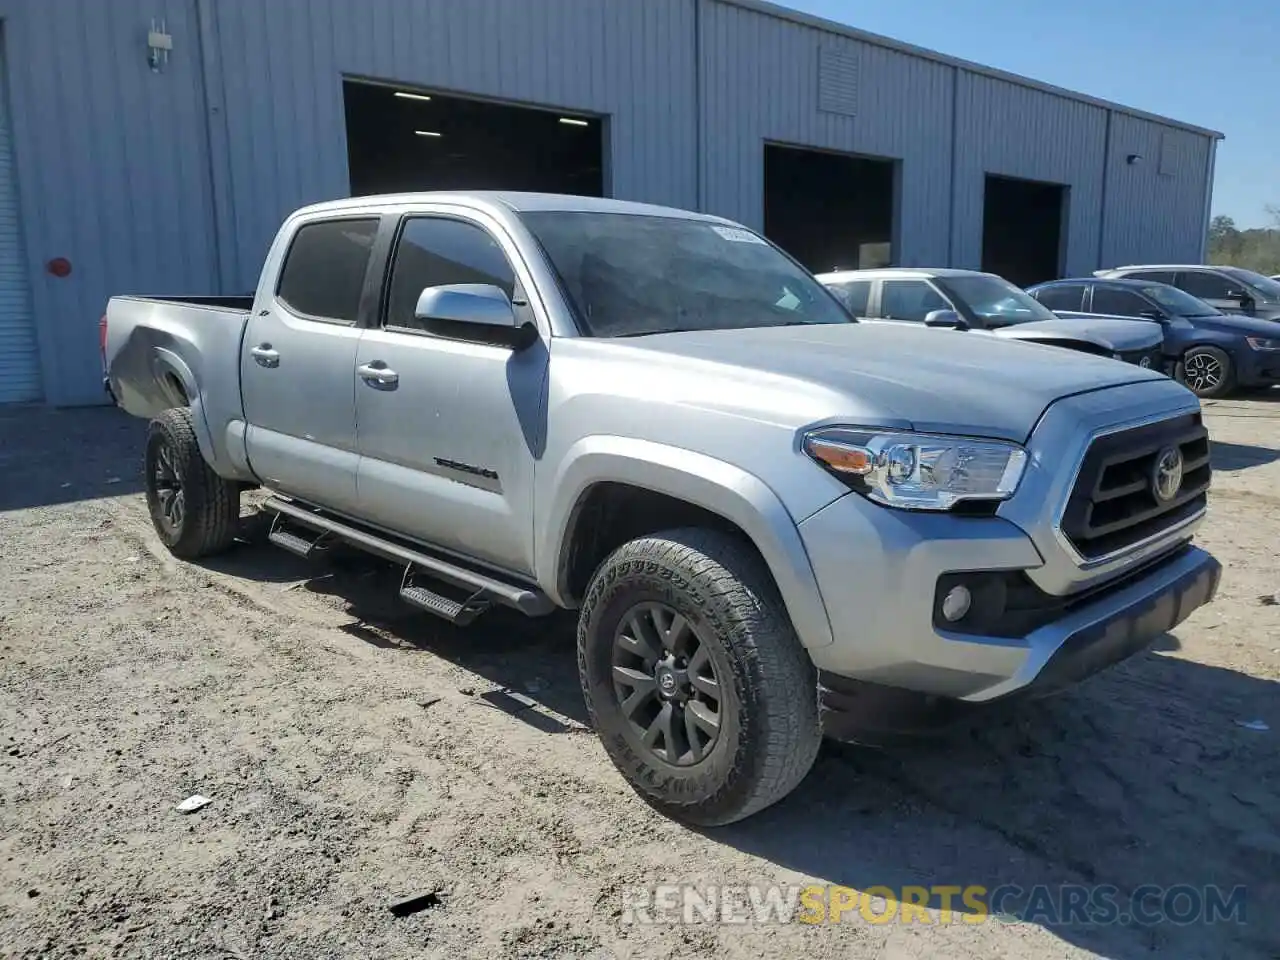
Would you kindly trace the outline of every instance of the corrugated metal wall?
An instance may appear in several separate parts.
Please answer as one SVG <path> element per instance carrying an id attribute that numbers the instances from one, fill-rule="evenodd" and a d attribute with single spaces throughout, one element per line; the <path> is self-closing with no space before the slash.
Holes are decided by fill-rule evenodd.
<path id="1" fill-rule="evenodd" d="M 193 0 L 42 0 L 38 3 L 7 0 L 0 6 L 7 41 L 10 96 L 26 245 L 46 398 L 58 404 L 102 403 L 97 324 L 109 294 L 125 292 L 173 294 L 208 291 L 214 279 L 214 249 L 201 78 Z M 153 73 L 146 63 L 146 37 L 152 17 L 165 19 L 178 47 L 165 73 Z M 62 256 L 72 261 L 73 274 L 61 280 L 44 272 L 43 263 Z"/>
<path id="2" fill-rule="evenodd" d="M 1108 110 L 758 9 L 719 0 L 62 0 L 0 0 L 9 55 L 7 65 L 25 241 L 46 397 L 57 404 L 101 401 L 95 326 L 107 296 L 120 292 L 243 292 L 253 287 L 262 255 L 283 214 L 299 205 L 348 193 L 341 79 L 348 75 L 608 116 L 612 195 L 708 210 L 761 226 L 764 142 L 770 141 L 893 159 L 900 163 L 897 257 L 903 265 L 979 264 L 983 175 L 990 172 L 1071 185 L 1068 268 L 1078 273 L 1124 261 L 1199 259 L 1211 145 L 1208 136 L 1112 111 L 1109 157 L 1103 158 Z M 165 18 L 175 49 L 163 73 L 148 69 L 145 40 L 152 18 Z M 72 276 L 55 280 L 41 266 L 58 255 L 73 261 Z M 1124 162 L 1132 152 L 1145 156 L 1140 166 Z"/>
<path id="3" fill-rule="evenodd" d="M 1107 113 L 1105 109 L 959 69 L 957 80 L 957 137 L 953 235 L 953 267 L 981 269 L 985 175 L 994 174 L 1060 184 L 1069 187 L 1065 261 L 1067 274 L 1086 274 L 1097 268 L 1100 214 L 1102 207 L 1102 160 L 1105 148 Z"/>
<path id="4" fill-rule="evenodd" d="M 704 68 L 702 170 L 705 209 L 759 228 L 763 226 L 763 142 L 772 141 L 900 160 L 901 210 L 896 247 L 903 265 L 944 264 L 948 255 L 952 100 L 950 67 L 715 0 L 703 0 L 700 57 Z M 856 105 L 853 116 L 819 110 L 819 50 L 831 50 L 857 63 Z"/>
<path id="5" fill-rule="evenodd" d="M 1202 254 L 1205 190 L 1213 142 L 1198 134 L 1116 112 L 1113 116 L 1109 154 L 1106 165 L 1107 186 L 1104 236 L 1100 266 L 1108 267 L 1133 263 L 1170 263 L 1199 262 Z M 1141 163 L 1128 164 L 1128 156 L 1140 155 Z"/>
<path id="6" fill-rule="evenodd" d="M 246 288 L 254 282 L 263 252 L 284 214 L 302 204 L 347 194 L 348 181 L 341 82 L 344 74 L 609 115 L 611 188 L 614 196 L 689 207 L 696 205 L 693 10 L 691 0 L 465 0 L 217 0 L 216 51 L 218 56 L 230 162 L 219 178 L 226 181 L 237 238 L 234 280 Z"/>

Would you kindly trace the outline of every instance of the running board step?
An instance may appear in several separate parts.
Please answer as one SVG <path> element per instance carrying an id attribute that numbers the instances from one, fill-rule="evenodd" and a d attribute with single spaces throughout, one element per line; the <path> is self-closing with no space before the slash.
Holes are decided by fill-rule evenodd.
<path id="1" fill-rule="evenodd" d="M 467 626 L 489 609 L 491 603 L 480 591 L 463 601 L 451 599 L 420 584 L 412 583 L 413 569 L 410 565 L 406 570 L 404 581 L 399 592 L 400 599 L 417 608 L 442 618 L 456 626 Z"/>
<path id="2" fill-rule="evenodd" d="M 316 533 L 307 530 L 308 536 L 304 536 L 290 529 L 282 523 L 282 514 L 276 514 L 268 535 L 268 541 L 304 559 L 312 557 L 327 535 L 323 533 Z"/>
<path id="3" fill-rule="evenodd" d="M 500 579 L 495 575 L 480 572 L 409 546 L 363 528 L 318 512 L 301 504 L 278 497 L 270 497 L 261 508 L 276 513 L 278 523 L 273 523 L 273 533 L 287 522 L 292 527 L 301 526 L 317 533 L 315 543 L 332 538 L 372 554 L 406 565 L 406 578 L 401 587 L 413 591 L 422 590 L 443 600 L 447 607 L 426 606 L 405 595 L 406 601 L 436 613 L 458 603 L 412 582 L 411 573 L 441 581 L 469 594 L 470 598 L 461 604 L 471 613 L 465 622 L 470 622 L 492 603 L 499 603 L 531 616 L 540 616 L 552 613 L 556 607 L 547 595 L 533 586 Z M 291 547 L 271 536 L 270 540 L 287 549 Z M 305 538 L 291 535 L 305 544 Z"/>

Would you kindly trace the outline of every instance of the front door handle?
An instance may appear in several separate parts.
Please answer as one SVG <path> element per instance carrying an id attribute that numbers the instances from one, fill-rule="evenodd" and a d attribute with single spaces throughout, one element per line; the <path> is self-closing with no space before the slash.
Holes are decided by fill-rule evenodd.
<path id="1" fill-rule="evenodd" d="M 257 363 L 261 366 L 269 368 L 274 368 L 279 366 L 279 353 L 268 343 L 263 343 L 251 348 L 250 352 Z"/>
<path id="2" fill-rule="evenodd" d="M 384 361 L 373 361 L 356 367 L 356 372 L 365 382 L 378 387 L 393 387 L 398 384 L 398 373 L 388 368 Z"/>

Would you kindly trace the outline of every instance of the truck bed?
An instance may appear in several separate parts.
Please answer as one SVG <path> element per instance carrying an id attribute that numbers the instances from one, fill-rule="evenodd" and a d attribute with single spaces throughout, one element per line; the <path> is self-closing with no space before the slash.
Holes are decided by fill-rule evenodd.
<path id="1" fill-rule="evenodd" d="M 120 296 L 109 299 L 102 338 L 105 384 L 118 405 L 134 416 L 149 418 L 173 406 L 190 406 L 201 448 L 213 469 L 227 477 L 244 476 L 229 454 L 228 430 L 242 429 L 244 419 L 239 381 L 242 341 L 254 300 L 246 296 L 159 297 Z"/>

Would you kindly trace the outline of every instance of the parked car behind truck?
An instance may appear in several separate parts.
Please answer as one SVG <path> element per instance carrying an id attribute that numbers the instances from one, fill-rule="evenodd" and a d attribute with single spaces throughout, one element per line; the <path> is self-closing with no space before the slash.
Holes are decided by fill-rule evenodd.
<path id="1" fill-rule="evenodd" d="M 334 539 L 399 563 L 405 600 L 459 625 L 500 604 L 534 615 L 575 607 L 580 681 L 593 723 L 615 765 L 644 798 L 668 814 L 696 824 L 726 824 L 769 806 L 802 780 L 816 756 L 821 734 L 856 735 L 877 703 L 946 703 L 965 708 L 1061 687 L 1134 653 L 1214 596 L 1220 565 L 1190 541 L 1204 514 L 1210 475 L 1208 441 L 1195 397 L 1171 380 L 1135 366 L 991 338 L 959 337 L 943 352 L 931 331 L 857 323 L 813 277 L 758 234 L 720 218 L 616 201 L 535 195 L 462 193 L 365 198 L 312 206 L 289 216 L 271 247 L 251 309 L 122 296 L 109 301 L 103 340 L 109 388 L 128 412 L 151 419 L 145 455 L 147 500 L 158 535 L 178 557 L 197 558 L 231 546 L 241 489 L 262 484 L 274 543 L 303 555 Z"/>
<path id="2" fill-rule="evenodd" d="M 856 317 L 877 322 L 909 323 L 983 333 L 1102 355 L 1160 370 L 1164 369 L 1161 332 L 1154 324 L 1144 327 L 1101 317 L 1090 323 L 1064 322 L 1007 280 L 992 274 L 959 269 L 888 268 L 819 274 L 818 279 L 835 292 Z"/>
<path id="3" fill-rule="evenodd" d="M 1132 265 L 1094 272 L 1096 277 L 1111 279 L 1128 279 L 1169 284 L 1206 303 L 1222 313 L 1239 314 L 1265 321 L 1280 321 L 1280 281 L 1246 269 L 1230 266 L 1202 265 Z"/>
<path id="4" fill-rule="evenodd" d="M 1031 287 L 1029 293 L 1067 322 L 1092 324 L 1102 317 L 1123 317 L 1138 323 L 1158 322 L 1164 332 L 1164 352 L 1173 364 L 1173 374 L 1202 398 L 1219 398 L 1238 388 L 1267 387 L 1280 383 L 1280 324 L 1236 314 L 1227 315 L 1181 290 L 1162 283 L 1129 279 L 1084 278 L 1055 281 Z"/>

